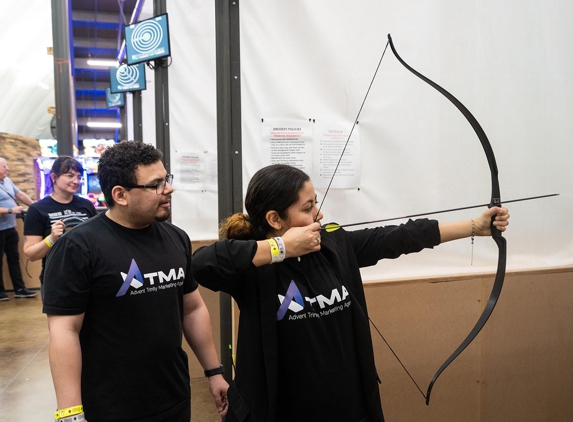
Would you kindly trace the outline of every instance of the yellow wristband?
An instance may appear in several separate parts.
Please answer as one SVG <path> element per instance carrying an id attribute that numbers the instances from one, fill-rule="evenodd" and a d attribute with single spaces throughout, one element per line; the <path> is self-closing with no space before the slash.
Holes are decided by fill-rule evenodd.
<path id="1" fill-rule="evenodd" d="M 79 406 L 75 406 L 60 410 L 57 410 L 54 414 L 56 419 L 61 419 L 65 417 L 76 415 L 82 413 L 83 413 L 83 405 L 77 405 Z"/>
<path id="2" fill-rule="evenodd" d="M 50 248 L 55 244 L 51 241 L 49 236 L 46 236 L 44 239 L 45 244 Z"/>
<path id="3" fill-rule="evenodd" d="M 277 262 L 280 252 L 279 247 L 275 239 L 274 238 L 270 238 L 268 239 L 264 239 L 269 243 L 270 247 L 271 259 L 271 264 Z"/>

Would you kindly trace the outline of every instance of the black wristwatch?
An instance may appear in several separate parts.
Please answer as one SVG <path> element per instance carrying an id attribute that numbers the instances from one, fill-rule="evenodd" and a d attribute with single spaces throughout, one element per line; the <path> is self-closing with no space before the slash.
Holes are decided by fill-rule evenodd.
<path id="1" fill-rule="evenodd" d="M 8 208 L 8 214 L 12 214 L 12 208 Z"/>
<path id="2" fill-rule="evenodd" d="M 215 375 L 224 374 L 224 367 L 222 364 L 218 367 L 213 369 L 205 370 L 204 369 L 204 373 L 205 377 L 210 377 Z"/>

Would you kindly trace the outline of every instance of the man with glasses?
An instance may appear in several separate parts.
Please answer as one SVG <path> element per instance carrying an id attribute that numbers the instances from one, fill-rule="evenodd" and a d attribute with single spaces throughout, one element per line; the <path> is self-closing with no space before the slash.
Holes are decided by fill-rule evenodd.
<path id="1" fill-rule="evenodd" d="M 0 157 L 0 269 L 0 301 L 7 301 L 9 298 L 6 292 L 3 280 L 3 256 L 6 254 L 9 272 L 16 298 L 31 298 L 36 296 L 36 293 L 27 289 L 23 280 L 21 271 L 18 247 L 19 241 L 19 236 L 16 229 L 16 216 L 23 216 L 24 208 L 20 206 L 19 202 L 29 206 L 33 203 L 32 199 L 25 193 L 17 188 L 11 180 L 7 177 L 9 172 L 9 167 L 6 159 Z"/>
<path id="2" fill-rule="evenodd" d="M 48 314 L 50 334 L 50 361 L 59 411 L 85 412 L 85 420 L 145 420 L 179 422 L 190 422 L 190 382 L 186 355 L 181 344 L 183 334 L 205 371 L 219 414 L 225 416 L 227 409 L 227 384 L 214 346 L 209 315 L 191 272 L 191 241 L 184 231 L 167 222 L 170 216 L 173 176 L 167 173 L 161 160 L 161 152 L 152 146 L 137 142 L 122 142 L 107 149 L 99 159 L 98 178 L 110 210 L 89 220 L 60 238 L 48 256 L 44 278 L 44 313 Z"/>

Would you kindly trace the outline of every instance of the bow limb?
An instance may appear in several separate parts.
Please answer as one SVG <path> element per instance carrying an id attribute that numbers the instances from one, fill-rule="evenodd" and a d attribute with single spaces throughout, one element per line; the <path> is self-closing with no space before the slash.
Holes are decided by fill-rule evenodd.
<path id="1" fill-rule="evenodd" d="M 426 404 L 429 405 L 431 391 L 435 383 L 440 375 L 475 338 L 484 326 L 491 315 L 499 297 L 504 282 L 506 266 L 506 241 L 503 237 L 500 231 L 493 226 L 494 217 L 492 217 L 491 231 L 493 239 L 498 247 L 498 262 L 494 285 L 486 305 L 479 319 L 471 331 L 460 345 L 436 372 L 429 385 L 426 395 Z M 492 192 L 489 207 L 501 206 L 501 200 L 498 176 L 498 171 L 495 156 L 490 143 L 484 131 L 478 121 L 462 103 L 446 90 L 408 65 L 400 56 L 397 52 L 393 43 L 390 33 L 388 39 L 392 52 L 401 64 L 412 73 L 434 88 L 447 98 L 464 116 L 468 121 L 474 130 L 480 141 L 485 153 L 490 168 Z"/>

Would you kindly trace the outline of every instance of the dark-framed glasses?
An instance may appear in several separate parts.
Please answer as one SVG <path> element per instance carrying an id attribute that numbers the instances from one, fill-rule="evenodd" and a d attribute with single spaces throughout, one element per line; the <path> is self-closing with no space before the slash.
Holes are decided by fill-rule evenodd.
<path id="1" fill-rule="evenodd" d="M 162 195 L 164 192 L 167 183 L 168 183 L 173 186 L 173 181 L 174 177 L 173 174 L 168 174 L 164 180 L 162 180 L 156 184 L 136 185 L 124 185 L 123 187 L 127 188 L 128 189 L 136 188 L 147 189 L 155 189 L 157 195 Z"/>

